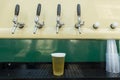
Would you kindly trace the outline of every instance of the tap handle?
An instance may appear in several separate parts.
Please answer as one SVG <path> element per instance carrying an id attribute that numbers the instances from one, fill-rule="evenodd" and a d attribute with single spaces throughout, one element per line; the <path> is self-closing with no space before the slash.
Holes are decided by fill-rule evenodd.
<path id="1" fill-rule="evenodd" d="M 61 14 L 61 4 L 58 4 L 57 9 L 57 16 L 60 16 Z"/>
<path id="2" fill-rule="evenodd" d="M 15 8 L 15 14 L 14 15 L 18 16 L 19 14 L 20 9 L 20 5 L 18 3 Z"/>
<path id="3" fill-rule="evenodd" d="M 80 4 L 77 4 L 77 16 L 81 16 L 81 8 Z"/>
<path id="4" fill-rule="evenodd" d="M 38 4 L 36 15 L 39 16 L 40 16 L 41 12 L 41 4 Z"/>

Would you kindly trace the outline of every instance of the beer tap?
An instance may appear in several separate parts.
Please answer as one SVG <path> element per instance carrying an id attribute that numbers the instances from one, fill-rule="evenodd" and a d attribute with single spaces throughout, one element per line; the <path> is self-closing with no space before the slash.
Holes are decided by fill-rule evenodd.
<path id="1" fill-rule="evenodd" d="M 34 29 L 33 34 L 36 34 L 37 30 L 38 29 L 42 28 L 44 26 L 44 22 L 42 23 L 39 22 L 39 17 L 41 13 L 41 4 L 38 4 L 37 11 L 36 12 L 35 25 Z"/>
<path id="2" fill-rule="evenodd" d="M 84 21 L 81 20 L 81 9 L 80 4 L 77 4 L 77 11 L 78 21 L 76 25 L 75 23 L 75 29 L 76 27 L 81 35 L 81 30 L 80 29 L 83 24 L 84 26 Z"/>
<path id="3" fill-rule="evenodd" d="M 61 23 L 60 19 L 61 13 L 61 4 L 58 4 L 57 9 L 57 18 L 56 22 L 57 20 L 56 29 L 56 33 L 58 34 L 59 33 L 59 29 L 65 24 Z"/>
<path id="4" fill-rule="evenodd" d="M 23 23 L 18 22 L 18 17 L 20 9 L 20 5 L 18 3 L 15 8 L 14 18 L 13 21 L 14 25 L 12 29 L 12 34 L 14 34 L 17 27 L 19 27 L 21 30 L 23 28 L 25 24 Z"/>

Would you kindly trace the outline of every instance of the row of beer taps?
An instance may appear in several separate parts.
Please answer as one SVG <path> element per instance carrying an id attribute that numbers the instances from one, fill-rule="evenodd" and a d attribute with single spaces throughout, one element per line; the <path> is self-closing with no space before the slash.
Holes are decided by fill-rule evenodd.
<path id="1" fill-rule="evenodd" d="M 14 34 L 16 29 L 16 28 L 20 28 L 20 29 L 24 28 L 25 24 L 20 22 L 18 22 L 18 18 L 20 10 L 20 6 L 18 3 L 15 7 L 14 19 L 13 20 L 14 25 L 12 29 L 12 34 Z M 35 25 L 34 29 L 33 34 L 36 34 L 37 30 L 43 28 L 44 24 L 45 25 L 44 21 L 42 22 L 41 23 L 39 18 L 41 13 L 41 4 L 39 3 L 37 7 L 36 15 L 35 22 L 34 20 L 35 24 Z M 77 4 L 77 17 L 78 19 L 76 25 L 75 23 L 75 28 L 78 29 L 79 34 L 81 34 L 81 25 L 82 27 L 85 23 L 86 22 L 82 21 L 81 16 L 81 5 L 79 4 Z M 63 27 L 62 26 L 65 24 L 61 22 L 61 4 L 58 4 L 57 7 L 57 12 L 56 27 L 56 34 L 60 33 L 59 32 L 59 29 Z M 115 22 L 109 26 L 113 29 L 114 29 L 119 25 L 117 24 L 119 23 Z M 95 29 L 99 29 L 98 28 L 100 25 L 99 21 L 98 23 L 97 21 L 94 25 L 93 23 L 93 28 Z"/>
<path id="2" fill-rule="evenodd" d="M 14 19 L 13 20 L 14 25 L 12 29 L 12 34 L 14 34 L 17 27 L 18 28 L 22 29 L 25 25 L 24 23 L 18 22 L 18 18 L 20 10 L 20 6 L 18 3 L 15 7 Z M 42 23 L 38 21 L 41 19 L 39 19 L 41 12 L 41 4 L 38 4 L 36 13 L 36 17 L 34 23 L 35 21 L 35 25 L 34 29 L 33 34 L 36 34 L 37 30 L 43 28 L 44 24 L 45 25 L 43 21 Z M 62 28 L 62 25 L 63 27 L 64 23 L 62 23 L 60 18 L 61 16 L 61 4 L 58 4 L 57 9 L 57 14 L 56 27 L 56 34 L 60 33 L 59 32 L 59 29 Z M 79 23 L 75 24 L 75 29 L 76 27 L 79 31 L 79 33 L 81 33 L 80 28 L 84 23 L 81 19 L 81 10 L 80 12 L 81 8 L 79 3 L 77 6 L 77 10 L 78 22 Z"/>
<path id="3" fill-rule="evenodd" d="M 18 3 L 15 8 L 15 11 L 14 16 L 15 14 L 13 21 L 14 25 L 12 29 L 12 34 L 14 34 L 17 27 L 21 29 L 26 25 L 24 23 L 18 22 L 18 17 L 20 10 L 20 5 Z M 37 29 L 39 29 L 43 27 L 44 26 L 44 22 L 42 23 L 39 22 L 39 17 L 41 13 L 41 4 L 38 4 L 38 5 L 36 13 L 35 23 L 35 27 L 33 33 L 36 34 Z"/>

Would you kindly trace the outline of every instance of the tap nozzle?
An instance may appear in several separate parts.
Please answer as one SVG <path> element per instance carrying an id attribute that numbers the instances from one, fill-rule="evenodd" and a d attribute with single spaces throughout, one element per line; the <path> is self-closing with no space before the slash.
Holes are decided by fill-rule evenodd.
<path id="1" fill-rule="evenodd" d="M 18 17 L 20 9 L 20 5 L 18 3 L 15 8 L 15 11 L 14 16 L 15 14 L 13 21 L 14 24 L 11 32 L 13 33 L 11 34 L 14 34 L 17 27 L 22 28 L 23 28 L 25 24 L 23 23 L 18 22 Z"/>
<path id="2" fill-rule="evenodd" d="M 34 29 L 33 34 L 36 34 L 37 30 L 38 29 L 42 28 L 44 25 L 44 20 L 41 24 L 39 21 L 39 17 L 41 13 L 41 4 L 38 4 L 36 15 L 35 21 L 35 25 Z"/>
<path id="3" fill-rule="evenodd" d="M 77 11 L 78 21 L 75 25 L 75 29 L 76 27 L 81 35 L 81 30 L 80 29 L 82 25 L 84 25 L 85 22 L 81 20 L 81 9 L 80 4 L 77 4 Z"/>
<path id="4" fill-rule="evenodd" d="M 14 25 L 11 32 L 13 33 L 11 34 L 14 34 L 17 27 L 17 25 Z"/>
<path id="5" fill-rule="evenodd" d="M 65 24 L 63 23 L 61 23 L 60 18 L 60 16 L 57 17 L 57 18 L 56 31 L 57 35 L 59 33 L 59 29 Z"/>
<path id="6" fill-rule="evenodd" d="M 81 35 L 81 29 L 80 29 L 82 25 L 84 25 L 85 22 L 83 20 L 82 22 L 79 16 L 78 18 L 78 22 L 79 23 L 75 24 L 75 29 L 76 27 Z"/>

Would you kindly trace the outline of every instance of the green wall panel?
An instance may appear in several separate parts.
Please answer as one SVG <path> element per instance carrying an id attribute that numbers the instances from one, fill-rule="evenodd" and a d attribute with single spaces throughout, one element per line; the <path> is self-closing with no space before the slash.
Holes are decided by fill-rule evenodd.
<path id="1" fill-rule="evenodd" d="M 63 52 L 67 54 L 66 57 L 66 62 L 100 62 L 105 61 L 106 44 L 106 40 L 36 40 L 38 39 L 34 40 L 28 39 L 30 40 L 13 39 L 15 40 L 7 39 L 1 39 L 0 42 L 0 62 L 51 62 L 51 55 L 49 54 L 56 52 Z"/>

